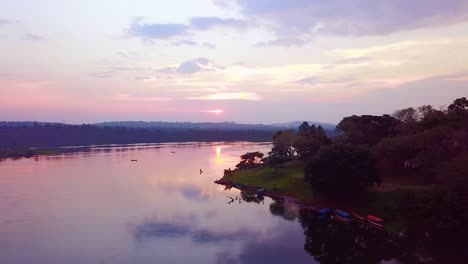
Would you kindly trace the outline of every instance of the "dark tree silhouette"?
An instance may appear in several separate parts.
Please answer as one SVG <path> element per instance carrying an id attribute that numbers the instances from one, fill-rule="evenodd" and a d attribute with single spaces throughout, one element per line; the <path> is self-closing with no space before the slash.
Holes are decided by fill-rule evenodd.
<path id="1" fill-rule="evenodd" d="M 328 146 L 323 146 L 320 150 L 317 155 L 304 169 L 304 180 L 309 183 L 315 191 L 326 193 L 332 193 L 336 195 L 360 192 L 376 183 L 380 184 L 380 179 L 377 172 L 376 166 L 376 162 L 370 151 L 363 147 L 358 147 L 349 145 L 336 144 Z"/>

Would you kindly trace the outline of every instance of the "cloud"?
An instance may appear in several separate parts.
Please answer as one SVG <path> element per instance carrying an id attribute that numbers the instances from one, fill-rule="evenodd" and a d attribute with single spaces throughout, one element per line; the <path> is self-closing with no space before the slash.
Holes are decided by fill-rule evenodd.
<path id="1" fill-rule="evenodd" d="M 229 18 L 209 17 L 195 17 L 190 19 L 190 27 L 195 30 L 205 31 L 215 27 L 227 27 L 239 29 L 245 29 L 248 25 L 248 24 L 245 20 Z"/>
<path id="2" fill-rule="evenodd" d="M 356 57 L 343 59 L 336 62 L 336 64 L 356 64 L 370 61 L 372 58 L 368 56 L 359 56 L 361 57 Z"/>
<path id="3" fill-rule="evenodd" d="M 147 40 L 168 39 L 179 36 L 189 35 L 195 32 L 206 31 L 216 27 L 240 29 L 244 29 L 250 26 L 245 20 L 230 18 L 208 17 L 192 17 L 188 24 L 172 23 L 161 24 L 157 23 L 146 23 L 142 22 L 142 18 L 135 18 L 128 31 L 129 36 L 138 37 Z M 179 42 L 183 44 L 184 40 Z"/>
<path id="4" fill-rule="evenodd" d="M 183 24 L 170 24 L 172 23 L 164 24 L 150 24 L 142 23 L 142 18 L 136 18 L 133 22 L 128 32 L 130 36 L 139 37 L 143 39 L 165 39 L 176 36 L 186 34 L 188 27 Z"/>
<path id="5" fill-rule="evenodd" d="M 179 41 L 172 43 L 176 46 L 184 45 L 193 46 L 197 46 L 198 44 L 197 42 L 189 40 L 183 40 Z"/>
<path id="6" fill-rule="evenodd" d="M 282 37 L 264 42 L 259 42 L 254 45 L 258 47 L 262 47 L 281 46 L 286 47 L 301 46 L 308 42 L 309 41 L 300 38 L 294 37 Z"/>
<path id="7" fill-rule="evenodd" d="M 194 59 L 184 62 L 177 66 L 166 67 L 158 70 L 160 71 L 160 72 L 169 74 L 173 73 L 186 74 L 191 74 L 195 73 L 200 72 L 214 71 L 218 69 L 222 69 L 222 67 L 217 66 L 207 59 L 202 57 Z"/>
<path id="8" fill-rule="evenodd" d="M 39 35 L 33 34 L 25 34 L 23 37 L 24 40 L 39 41 L 44 41 L 46 40 L 45 37 Z"/>
<path id="9" fill-rule="evenodd" d="M 141 102 L 158 102 L 171 101 L 172 99 L 173 98 L 165 97 L 161 97 L 141 96 L 135 96 L 127 94 L 118 94 L 112 98 L 113 100 L 122 101 Z"/>
<path id="10" fill-rule="evenodd" d="M 255 93 L 245 92 L 236 92 L 234 93 L 218 93 L 210 94 L 202 96 L 194 97 L 189 97 L 185 99 L 194 100 L 245 100 L 258 101 L 262 99 L 260 96 Z"/>
<path id="11" fill-rule="evenodd" d="M 204 42 L 202 45 L 207 48 L 210 49 L 216 49 L 216 45 L 208 42 Z"/>
<path id="12" fill-rule="evenodd" d="M 290 1 L 278 0 L 233 0 L 240 8 L 243 15 L 251 20 L 255 20 L 264 25 L 276 35 L 276 39 L 266 42 L 272 45 L 289 46 L 293 43 L 300 44 L 297 38 L 307 41 L 313 40 L 316 35 L 347 36 L 365 36 L 384 35 L 396 32 L 416 29 L 438 27 L 468 21 L 468 2 L 464 0 L 452 0 L 448 1 L 432 0 L 384 0 L 380 1 L 370 0 L 351 0 L 347 1 L 337 0 L 322 1 L 316 0 L 294 0 Z M 226 1 L 217 0 L 216 3 L 220 6 L 229 6 Z"/>
<path id="13" fill-rule="evenodd" d="M 296 81 L 296 83 L 301 84 L 311 85 L 320 83 L 320 78 L 318 77 L 307 77 L 309 78 L 304 78 Z"/>
<path id="14" fill-rule="evenodd" d="M 0 26 L 2 26 L 6 25 L 11 24 L 11 21 L 4 19 L 0 19 Z"/>
<path id="15" fill-rule="evenodd" d="M 91 76 L 95 78 L 111 78 L 113 77 L 114 71 L 104 71 L 100 72 L 95 72 L 91 73 Z"/>

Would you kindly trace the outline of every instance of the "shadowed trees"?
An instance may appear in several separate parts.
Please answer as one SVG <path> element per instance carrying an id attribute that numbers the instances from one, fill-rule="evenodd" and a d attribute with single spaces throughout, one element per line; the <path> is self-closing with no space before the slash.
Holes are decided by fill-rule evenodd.
<path id="1" fill-rule="evenodd" d="M 376 183 L 380 185 L 380 179 L 377 172 L 376 166 L 376 162 L 370 151 L 363 147 L 359 147 L 341 144 L 335 144 L 328 146 L 323 146 L 319 151 L 316 157 L 311 160 L 304 169 L 304 180 L 310 184 L 315 191 L 326 193 L 332 193 L 336 195 L 360 192 Z"/>
<path id="2" fill-rule="evenodd" d="M 297 134 L 292 130 L 285 131 L 278 131 L 273 137 L 273 146 L 271 151 L 268 157 L 268 163 L 275 164 L 288 161 L 294 158 L 295 153 L 295 149 L 293 147 L 294 142 L 297 138 Z"/>
<path id="3" fill-rule="evenodd" d="M 324 130 L 321 126 L 315 127 L 315 125 L 309 126 L 308 122 L 303 122 L 301 126 L 300 126 L 298 130 L 298 134 L 295 141 L 294 140 L 293 146 L 296 150 L 298 157 L 302 160 L 307 160 L 314 156 L 320 148 L 320 146 L 328 144 L 331 142 Z"/>
<path id="4" fill-rule="evenodd" d="M 396 127 L 399 122 L 399 120 L 389 115 L 377 116 L 368 115 L 358 116 L 352 115 L 354 116 L 346 117 L 337 125 L 337 131 L 343 134 L 345 140 L 352 144 L 357 145 L 364 144 L 369 145 L 373 145 L 375 144 L 385 137 L 391 136 L 396 134 Z"/>

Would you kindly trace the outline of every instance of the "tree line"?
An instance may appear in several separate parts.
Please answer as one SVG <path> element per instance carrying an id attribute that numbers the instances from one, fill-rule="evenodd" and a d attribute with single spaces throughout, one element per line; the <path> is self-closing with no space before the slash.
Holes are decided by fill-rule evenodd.
<path id="1" fill-rule="evenodd" d="M 279 131 L 273 137 L 273 147 L 265 158 L 262 153 L 247 153 L 237 167 L 242 168 L 268 164 L 272 166 L 281 166 L 292 160 L 305 161 L 304 178 L 316 191 L 334 193 L 355 193 L 381 182 L 383 177 L 412 177 L 433 182 L 440 181 L 457 185 L 468 186 L 468 100 L 464 97 L 456 100 L 446 108 L 436 109 L 428 104 L 417 108 L 411 107 L 397 111 L 391 115 L 386 114 L 381 116 L 367 115 L 345 117 L 336 127 L 337 136 L 330 138 L 321 127 L 310 126 L 306 121 L 296 130 Z"/>
<path id="2" fill-rule="evenodd" d="M 161 128 L 155 129 L 116 127 L 101 127 L 93 125 L 81 125 L 47 124 L 36 123 L 32 125 L 16 126 L 0 125 L 0 150 L 10 150 L 34 147 L 86 146 L 90 145 L 111 144 L 151 143 L 172 142 L 204 142 L 227 141 L 244 141 L 263 142 L 270 141 L 274 132 L 266 130 L 236 130 L 200 129 L 189 129 Z"/>

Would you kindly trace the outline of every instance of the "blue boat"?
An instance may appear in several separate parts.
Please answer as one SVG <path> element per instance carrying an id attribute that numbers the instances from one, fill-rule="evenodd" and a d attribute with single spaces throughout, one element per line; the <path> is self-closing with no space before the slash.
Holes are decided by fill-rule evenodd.
<path id="1" fill-rule="evenodd" d="M 331 210 L 328 208 L 324 208 L 320 210 L 319 209 L 319 213 L 322 215 L 329 214 Z"/>
<path id="2" fill-rule="evenodd" d="M 351 218 L 350 214 L 346 212 L 339 210 L 335 210 L 335 212 L 334 210 L 335 214 L 341 217 L 349 219 Z"/>

